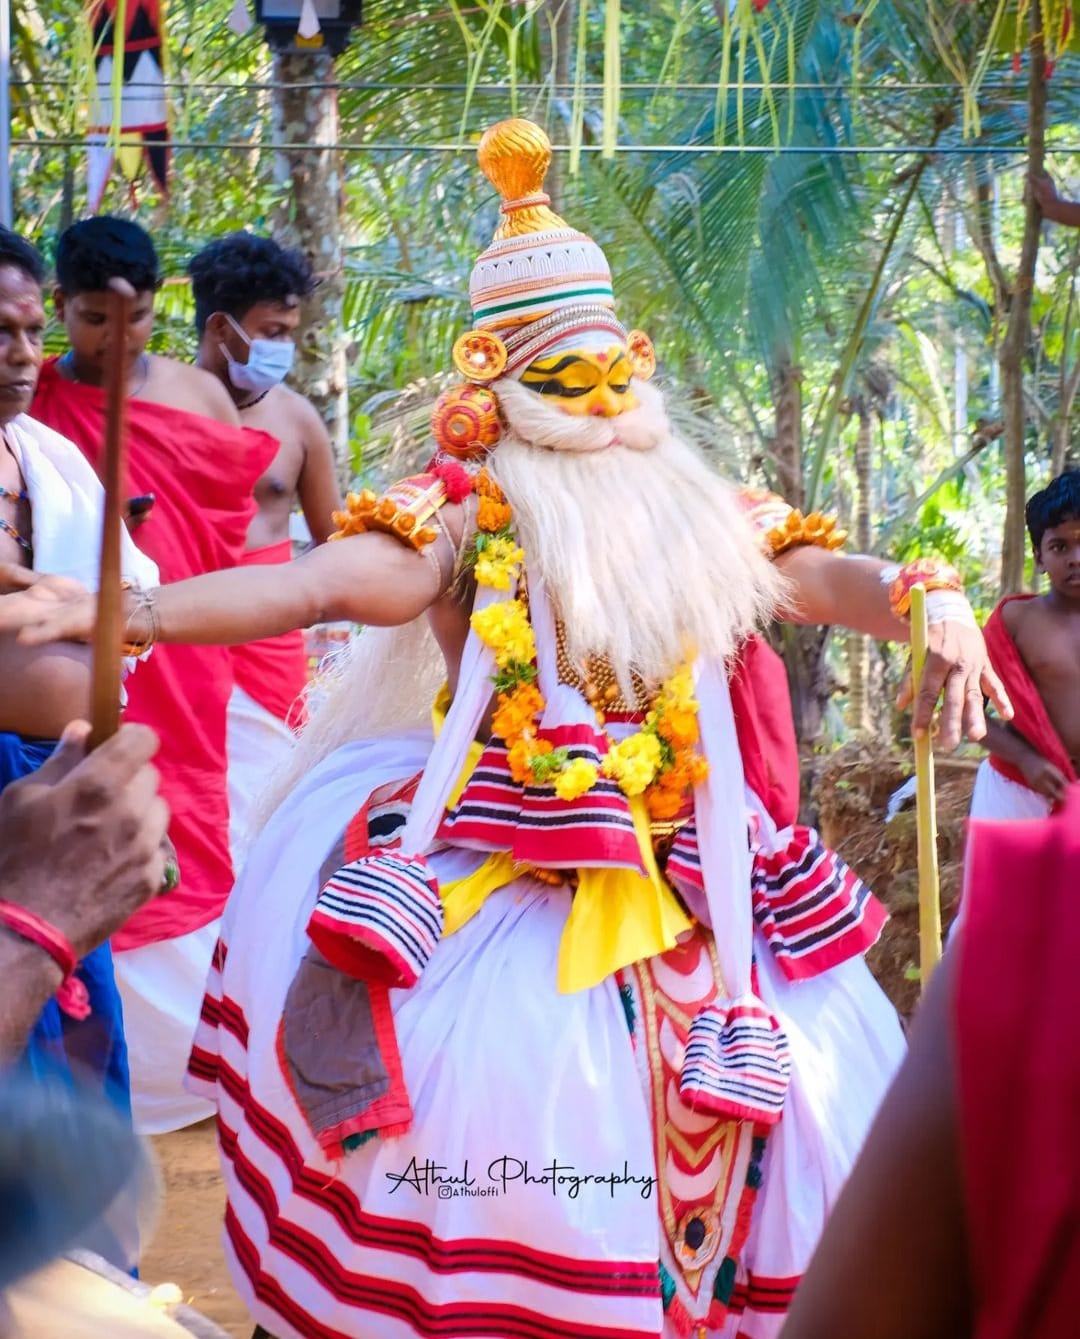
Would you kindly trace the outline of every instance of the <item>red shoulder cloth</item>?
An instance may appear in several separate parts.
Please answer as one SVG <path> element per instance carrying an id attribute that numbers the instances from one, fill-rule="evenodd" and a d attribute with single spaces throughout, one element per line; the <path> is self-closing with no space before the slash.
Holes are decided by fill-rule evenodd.
<path id="1" fill-rule="evenodd" d="M 1021 594 L 1006 597 L 998 604 L 983 629 L 986 646 L 993 667 L 1004 685 L 1014 709 L 1013 727 L 1045 758 L 1056 766 L 1071 781 L 1077 781 L 1077 775 L 1070 758 L 1047 713 L 1045 705 L 1005 623 L 1003 609 L 1010 601 L 1031 599 L 1035 596 Z M 1026 784 L 1025 778 L 1016 768 L 996 756 L 991 756 L 991 765 L 1003 775 L 1021 784 Z"/>
<path id="2" fill-rule="evenodd" d="M 795 823 L 798 815 L 800 792 L 800 767 L 786 668 L 783 661 L 762 637 L 753 634 L 745 643 L 730 679 L 732 705 L 746 782 L 758 796 L 778 828 L 783 829 Z"/>
<path id="3" fill-rule="evenodd" d="M 161 645 L 128 681 L 129 700 L 124 719 L 147 723 L 158 733 L 162 745 L 155 761 L 161 775 L 161 792 L 171 808 L 170 835 L 177 849 L 183 882 L 175 892 L 153 899 L 112 938 L 114 947 L 123 950 L 186 934 L 218 917 L 234 881 L 228 842 L 228 803 L 226 783 L 226 711 L 233 681 L 231 654 L 225 647 Z M 149 519 L 132 533 L 137 546 L 157 563 L 163 584 L 236 564 L 242 560 L 248 527 L 254 514 L 253 486 L 277 452 L 278 442 L 267 434 L 228 426 L 201 416 L 135 399 L 128 401 L 128 483 L 132 496 L 153 493 L 156 501 Z M 42 369 L 32 415 L 76 443 L 95 468 L 102 448 L 105 399 L 102 389 L 65 381 L 51 359 Z"/>
<path id="4" fill-rule="evenodd" d="M 1046 820 L 971 823 L 967 863 L 966 920 L 959 939 L 954 1011 L 957 1065 L 957 1111 L 975 1305 L 974 1339 L 1072 1339 L 1077 1333 L 1076 1289 L 1080 1274 L 1080 1141 L 1077 1137 L 1077 1114 L 1080 1109 L 1080 1054 L 1076 1042 L 1076 1020 L 1080 1015 L 1080 911 L 1075 874 L 1080 865 L 1080 786 L 1072 785 L 1062 811 Z"/>

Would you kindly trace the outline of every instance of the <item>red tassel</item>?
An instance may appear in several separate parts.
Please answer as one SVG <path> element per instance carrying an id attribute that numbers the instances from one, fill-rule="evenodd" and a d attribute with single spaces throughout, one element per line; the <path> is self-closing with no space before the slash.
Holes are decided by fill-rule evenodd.
<path id="1" fill-rule="evenodd" d="M 436 478 L 442 482 L 446 491 L 448 503 L 460 503 L 471 493 L 473 486 L 473 481 L 466 471 L 460 464 L 451 461 L 437 465 L 432 472 Z"/>
<path id="2" fill-rule="evenodd" d="M 1021 72 L 1022 64 L 1022 53 L 1018 51 L 1013 53 L 1012 62 L 1012 70 L 1013 74 L 1018 74 Z"/>
<path id="3" fill-rule="evenodd" d="M 752 0 L 753 8 L 756 13 L 761 13 L 766 9 L 770 0 Z"/>
<path id="4" fill-rule="evenodd" d="M 692 1335 L 694 1322 L 686 1307 L 678 1297 L 674 1297 L 665 1312 L 665 1317 L 677 1334 L 687 1339 Z"/>
<path id="5" fill-rule="evenodd" d="M 1050 79 L 1054 72 L 1057 63 L 1051 59 L 1045 60 L 1044 75 L 1046 79 Z"/>

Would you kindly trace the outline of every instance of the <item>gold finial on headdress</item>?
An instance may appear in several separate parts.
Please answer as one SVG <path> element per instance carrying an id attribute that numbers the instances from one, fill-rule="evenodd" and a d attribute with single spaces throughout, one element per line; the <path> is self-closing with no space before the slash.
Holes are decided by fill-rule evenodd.
<path id="1" fill-rule="evenodd" d="M 478 147 L 478 158 L 481 169 L 503 198 L 502 212 L 504 217 L 494 235 L 496 241 L 555 228 L 568 228 L 567 223 L 549 208 L 550 199 L 543 190 L 543 182 L 551 160 L 552 150 L 550 140 L 542 128 L 527 119 L 513 118 L 497 123 L 485 132 Z"/>

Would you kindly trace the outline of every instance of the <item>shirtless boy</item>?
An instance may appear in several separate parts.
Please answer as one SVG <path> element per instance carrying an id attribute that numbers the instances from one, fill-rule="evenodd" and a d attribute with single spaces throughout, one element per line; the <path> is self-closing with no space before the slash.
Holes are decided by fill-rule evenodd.
<path id="1" fill-rule="evenodd" d="M 1080 470 L 1068 470 L 1028 501 L 1026 515 L 1038 570 L 1047 574 L 1051 588 L 1044 595 L 1012 595 L 1001 602 L 985 628 L 987 647 L 996 670 L 1006 686 L 1016 712 L 1012 724 L 990 723 L 986 742 L 992 755 L 980 770 L 972 806 L 973 818 L 1037 818 L 1061 804 L 1080 771 Z"/>

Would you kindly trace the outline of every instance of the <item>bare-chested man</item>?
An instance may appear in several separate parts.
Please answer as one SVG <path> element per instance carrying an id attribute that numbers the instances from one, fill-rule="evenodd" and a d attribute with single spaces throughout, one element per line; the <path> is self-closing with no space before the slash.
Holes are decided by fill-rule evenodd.
<path id="1" fill-rule="evenodd" d="M 158 259 L 151 237 L 134 222 L 103 216 L 78 222 L 59 238 L 56 255 L 56 307 L 69 338 L 70 350 L 42 366 L 32 413 L 73 441 L 94 466 L 102 446 L 105 414 L 104 374 L 108 348 L 108 285 L 114 277 L 124 278 L 137 293 L 125 344 L 129 493 L 153 504 L 134 534 L 136 544 L 158 564 L 162 577 L 183 578 L 239 564 L 255 509 L 253 487 L 278 449 L 275 439 L 242 426 L 230 396 L 210 373 L 149 352 L 155 293 L 161 280 Z M 226 711 L 233 683 L 232 659 L 226 649 L 178 647 L 153 655 L 132 682 L 127 717 L 153 726 L 161 740 L 162 791 L 172 811 L 170 834 L 179 858 L 181 887 L 147 905 L 113 937 L 132 1068 L 132 1093 L 137 1125 L 146 1132 L 164 1132 L 207 1114 L 207 1108 L 182 1094 L 180 1083 L 215 936 L 213 927 L 232 885 L 226 759 Z"/>
<path id="2" fill-rule="evenodd" d="M 300 250 L 282 248 L 272 239 L 238 231 L 208 244 L 190 263 L 199 346 L 198 364 L 216 377 L 229 394 L 244 424 L 265 430 L 279 440 L 279 451 L 254 489 L 258 510 L 249 529 L 245 563 L 263 565 L 291 561 L 290 517 L 298 503 L 315 544 L 323 543 L 334 529 L 331 513 L 342 505 L 328 433 L 316 409 L 306 398 L 282 384 L 292 365 L 302 301 L 316 285 L 309 262 Z M 293 742 L 289 725 L 308 676 L 303 632 L 298 631 L 233 649 L 235 684 L 229 710 L 230 834 L 235 864 L 242 863 L 263 787 Z"/>
<path id="3" fill-rule="evenodd" d="M 1026 511 L 1037 567 L 1049 577 L 1050 591 L 1041 595 L 1015 595 L 1002 600 L 986 627 L 986 642 L 996 669 L 1006 685 L 1017 715 L 1009 726 L 991 721 L 986 741 L 992 755 L 980 771 L 972 807 L 972 816 L 988 818 L 1040 817 L 1063 802 L 1068 785 L 1076 782 L 1080 766 L 1080 471 L 1070 469 L 1029 500 Z"/>
<path id="4" fill-rule="evenodd" d="M 96 585 L 102 520 L 102 488 L 76 446 L 28 416 L 42 362 L 45 319 L 42 290 L 45 268 L 37 249 L 16 234 L 0 227 L 0 557 L 18 572 L 33 568 L 60 573 L 63 579 Z M 68 833 L 31 807 L 22 816 L 26 839 L 57 849 L 57 889 L 31 900 L 18 897 L 18 879 L 0 893 L 9 913 L 0 917 L 1 965 L 26 996 L 4 1012 L 19 1017 L 14 1027 L 0 1027 L 0 1061 L 17 1054 L 38 1075 L 78 1068 L 98 1083 L 123 1111 L 128 1105 L 127 1055 L 110 949 L 102 940 L 121 918 L 115 918 L 91 941 L 86 938 L 71 898 L 61 867 Z M 71 720 L 88 714 L 90 675 L 87 649 L 49 643 L 35 650 L 0 635 L 0 790 L 46 765 L 46 777 L 55 781 L 74 765 L 75 748 L 49 762 Z M 16 966 L 26 955 L 27 941 L 10 918 L 11 901 L 35 911 L 79 946 L 78 985 L 62 981 L 39 946 L 32 951 L 29 977 Z M 122 568 L 131 582 L 156 580 L 156 570 L 124 534 Z M 118 883 L 116 907 L 133 910 L 147 898 L 127 899 Z M 72 999 L 84 990 L 92 1015 L 81 1019 Z M 136 762 L 145 762 L 157 746 L 147 731 Z M 89 837 L 95 818 L 84 805 L 79 820 Z M 20 838 L 10 829 L 3 836 L 5 848 L 14 852 Z M 146 776 L 142 803 L 151 802 L 153 777 Z M 88 849 L 82 855 L 90 884 L 94 881 Z M 14 822 L 17 808 L 9 803 L 5 811 Z M 133 855 L 138 832 L 130 833 Z"/>

